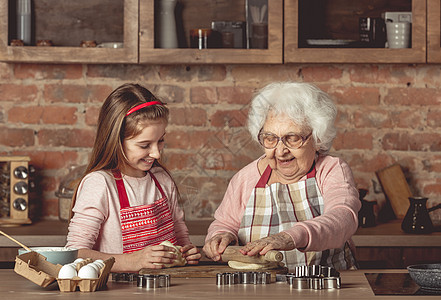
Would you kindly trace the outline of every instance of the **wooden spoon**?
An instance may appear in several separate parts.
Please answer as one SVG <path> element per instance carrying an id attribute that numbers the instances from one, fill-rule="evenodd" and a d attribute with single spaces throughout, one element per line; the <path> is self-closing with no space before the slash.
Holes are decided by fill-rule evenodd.
<path id="1" fill-rule="evenodd" d="M 15 239 L 4 232 L 0 230 L 0 233 L 6 237 L 19 245 L 28 251 L 32 252 L 30 251 L 33 251 L 28 247 Z"/>

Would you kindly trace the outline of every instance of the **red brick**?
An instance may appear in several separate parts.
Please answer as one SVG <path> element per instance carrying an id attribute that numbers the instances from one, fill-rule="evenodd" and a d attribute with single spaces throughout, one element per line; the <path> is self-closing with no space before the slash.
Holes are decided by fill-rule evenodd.
<path id="1" fill-rule="evenodd" d="M 350 131 L 344 132 L 338 134 L 334 142 L 333 146 L 336 150 L 345 149 L 372 149 L 373 147 L 372 134 L 366 133 L 362 133 Z"/>
<path id="2" fill-rule="evenodd" d="M 48 124 L 62 124 L 66 125 L 71 124 L 75 124 L 77 120 L 77 115 L 76 117 L 77 108 L 73 107 L 49 106 L 44 108 L 44 111 L 42 117 L 43 123 Z"/>
<path id="3" fill-rule="evenodd" d="M 38 132 L 38 138 L 40 146 L 49 146 L 82 147 L 92 147 L 94 142 L 95 136 L 95 130 L 77 129 L 43 129 Z"/>
<path id="4" fill-rule="evenodd" d="M 217 139 L 213 138 L 216 132 L 209 130 L 185 130 L 167 129 L 167 134 L 165 138 L 166 148 L 175 149 L 179 149 L 192 150 L 194 154 L 204 148 L 210 141 L 212 147 L 222 148 L 223 146 L 219 141 L 212 143 Z"/>
<path id="5" fill-rule="evenodd" d="M 361 110 L 356 110 L 354 113 L 354 126 L 358 128 L 391 128 L 392 124 L 392 121 L 389 114 L 386 110 L 380 108 L 374 107 L 368 107 Z M 339 123 L 344 127 L 348 124 L 343 124 Z"/>
<path id="6" fill-rule="evenodd" d="M 169 81 L 186 82 L 196 80 L 197 82 L 214 81 L 223 81 L 226 77 L 226 67 L 222 65 L 194 65 L 190 66 L 178 65 L 162 65 L 159 70 L 160 79 L 167 82 Z"/>
<path id="7" fill-rule="evenodd" d="M 291 64 L 289 65 L 280 66 L 276 65 L 235 65 L 231 67 L 230 73 L 232 78 L 230 79 L 234 82 L 240 83 L 251 84 L 253 88 L 259 89 L 270 83 L 277 81 L 302 81 L 301 71 L 301 67 L 295 64 Z"/>
<path id="8" fill-rule="evenodd" d="M 11 84 L 0 84 L 0 93 L 2 101 L 13 101 L 18 103 L 25 102 L 31 102 L 36 100 L 38 91 L 37 87 L 34 85 Z"/>
<path id="9" fill-rule="evenodd" d="M 305 82 L 315 82 L 313 83 L 322 82 L 327 82 L 331 80 L 340 80 L 343 75 L 343 69 L 337 65 L 321 66 L 323 65 L 317 66 L 312 65 L 311 67 L 304 67 L 301 69 L 301 73 Z"/>
<path id="10" fill-rule="evenodd" d="M 42 213 L 44 216 L 51 217 L 57 217 L 58 215 L 58 199 L 56 198 L 53 198 L 49 199 L 44 199 L 42 205 Z"/>
<path id="11" fill-rule="evenodd" d="M 14 74 L 17 79 L 25 79 L 29 78 L 38 79 L 78 79 L 82 78 L 82 65 L 78 64 L 68 64 L 64 65 L 54 64 L 16 64 L 14 70 Z"/>
<path id="12" fill-rule="evenodd" d="M 85 121 L 87 125 L 97 125 L 98 118 L 101 107 L 101 106 L 97 107 L 87 107 L 85 114 Z"/>
<path id="13" fill-rule="evenodd" d="M 198 86 L 196 87 L 192 87 L 190 90 L 190 99 L 191 103 L 213 104 L 218 103 L 219 99 L 218 90 L 214 87 L 202 87 Z"/>
<path id="14" fill-rule="evenodd" d="M 217 88 L 219 97 L 219 102 L 222 103 L 243 104 L 245 105 L 250 103 L 254 92 L 254 89 L 249 87 L 243 87 L 233 86 L 231 87 L 219 87 Z"/>
<path id="15" fill-rule="evenodd" d="M 35 137 L 33 129 L 28 129 L 10 128 L 2 126 L 0 129 L 1 134 L 0 137 L 0 144 L 9 147 L 20 147 L 33 146 L 35 143 Z"/>
<path id="16" fill-rule="evenodd" d="M 361 106 L 366 105 L 378 105 L 380 102 L 380 93 L 379 88 L 373 87 L 346 87 L 338 86 L 332 90 L 328 91 L 329 95 L 332 97 L 336 104 L 342 105 L 343 104 L 357 105 Z"/>
<path id="17" fill-rule="evenodd" d="M 11 108 L 8 112 L 8 121 L 12 123 L 37 124 L 39 124 L 44 111 L 44 108 L 40 106 L 22 107 L 16 107 L 18 106 Z"/>
<path id="18" fill-rule="evenodd" d="M 87 65 L 86 76 L 90 78 L 113 78 L 121 80 L 121 84 L 128 82 L 136 82 L 143 78 L 147 78 L 148 81 L 154 81 L 159 80 L 158 71 L 158 67 L 150 65 L 136 65 L 130 64 L 126 65 L 118 64 L 105 64 L 97 65 L 91 64 L 93 65 Z M 142 86 L 144 84 L 141 82 Z"/>
<path id="19" fill-rule="evenodd" d="M 408 65 L 381 65 L 355 64 L 349 66 L 350 82 L 371 83 L 377 83 L 384 84 L 382 83 L 402 84 L 415 83 L 415 68 Z"/>
<path id="20" fill-rule="evenodd" d="M 5 63 L 0 63 L 0 79 L 10 79 L 12 74 L 12 66 L 14 65 Z"/>
<path id="21" fill-rule="evenodd" d="M 31 164 L 35 167 L 42 170 L 57 170 L 67 168 L 67 166 L 77 164 L 78 153 L 74 151 L 33 151 L 29 153 L 29 155 L 31 160 Z"/>
<path id="22" fill-rule="evenodd" d="M 390 115 L 392 123 L 397 127 L 400 128 L 410 128 L 415 129 L 420 128 L 420 129 L 424 128 L 425 124 L 425 117 L 423 116 L 421 111 L 419 110 L 411 109 L 413 110 L 397 111 L 392 111 Z"/>
<path id="23" fill-rule="evenodd" d="M 219 109 L 210 117 L 211 121 L 211 125 L 217 127 L 222 127 L 226 126 L 231 127 L 239 127 L 246 126 L 247 122 L 247 115 L 244 111 L 240 110 L 221 110 Z"/>
<path id="24" fill-rule="evenodd" d="M 383 136 L 382 142 L 382 146 L 384 150 L 417 151 L 441 151 L 441 137 L 439 134 L 431 133 L 420 133 L 416 134 L 400 133 L 388 133 Z"/>
<path id="25" fill-rule="evenodd" d="M 43 95 L 46 102 L 60 102 L 75 103 L 96 102 L 103 102 L 111 92 L 113 90 L 110 86 L 102 85 L 85 85 L 53 84 L 49 84 L 44 86 L 44 91 Z"/>
<path id="26" fill-rule="evenodd" d="M 370 177 L 374 176 L 375 171 L 379 170 L 395 163 L 395 159 L 388 154 L 384 153 L 366 153 L 360 154 L 358 153 L 351 156 L 347 161 L 350 166 L 354 172 L 358 171 L 359 172 L 368 172 Z"/>
<path id="27" fill-rule="evenodd" d="M 188 169 L 192 167 L 192 159 L 194 158 L 194 154 L 192 153 L 189 154 L 185 153 L 170 153 L 169 151 L 165 150 L 165 151 L 161 158 L 161 161 L 166 168 L 171 171 Z"/>
<path id="28" fill-rule="evenodd" d="M 201 126 L 206 124 L 207 120 L 207 114 L 205 110 L 201 108 L 178 108 L 170 107 L 170 124 L 176 125 L 195 126 Z"/>
<path id="29" fill-rule="evenodd" d="M 437 182 L 432 184 L 428 184 L 424 186 L 423 193 L 423 195 L 437 195 L 439 198 L 441 195 L 441 180 L 437 180 Z"/>
<path id="30" fill-rule="evenodd" d="M 399 106 L 408 105 L 438 105 L 441 101 L 441 93 L 438 89 L 422 88 L 393 88 L 389 89 L 387 94 L 384 98 L 384 102 L 389 105 Z"/>
<path id="31" fill-rule="evenodd" d="M 438 128 L 441 127 L 441 110 L 432 110 L 427 113 L 427 123 L 430 127 L 434 128 Z"/>
<path id="32" fill-rule="evenodd" d="M 164 102 L 169 104 L 174 103 L 180 103 L 184 101 L 184 94 L 185 90 L 182 88 L 177 86 L 162 84 L 158 85 L 154 87 L 149 89 L 154 95 Z"/>

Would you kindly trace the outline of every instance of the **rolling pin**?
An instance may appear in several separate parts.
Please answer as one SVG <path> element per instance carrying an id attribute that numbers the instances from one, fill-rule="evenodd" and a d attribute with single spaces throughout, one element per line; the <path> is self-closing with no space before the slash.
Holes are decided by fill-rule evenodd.
<path id="1" fill-rule="evenodd" d="M 225 250 L 221 257 L 221 261 L 225 262 L 232 261 L 237 261 L 247 263 L 254 263 L 263 264 L 271 262 L 279 262 L 283 260 L 283 254 L 276 250 L 270 250 L 264 255 L 259 255 L 253 256 L 243 255 L 239 250 L 244 246 L 228 246 Z"/>

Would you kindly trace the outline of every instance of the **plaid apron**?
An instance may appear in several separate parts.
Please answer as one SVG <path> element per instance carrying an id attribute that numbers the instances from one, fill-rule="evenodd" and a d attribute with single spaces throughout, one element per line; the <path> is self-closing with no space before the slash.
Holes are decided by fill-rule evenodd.
<path id="1" fill-rule="evenodd" d="M 154 181 L 156 186 L 162 195 L 160 199 L 151 204 L 130 207 L 125 187 L 119 170 L 114 170 L 113 172 L 117 186 L 120 204 L 120 217 L 122 233 L 123 247 L 123 253 L 129 253 L 138 251 L 150 245 L 156 245 L 167 240 L 174 244 L 177 242 L 174 228 L 174 224 L 166 196 L 161 186 L 153 174 L 149 171 L 150 175 Z"/>
<path id="2" fill-rule="evenodd" d="M 315 167 L 308 173 L 306 180 L 290 184 L 275 183 L 268 186 L 267 183 L 273 170 L 268 166 L 254 189 L 247 204 L 238 233 L 239 243 L 244 245 L 248 242 L 253 241 L 279 233 L 284 230 L 291 228 L 295 223 L 315 218 L 321 215 L 324 210 L 324 202 L 322 196 L 315 179 Z M 284 263 L 290 270 L 299 265 L 321 265 L 333 267 L 338 270 L 355 268 L 356 263 L 349 245 L 347 241 L 341 248 L 335 249 L 329 249 L 319 252 L 302 252 L 296 249 L 289 251 L 282 251 L 284 255 Z"/>

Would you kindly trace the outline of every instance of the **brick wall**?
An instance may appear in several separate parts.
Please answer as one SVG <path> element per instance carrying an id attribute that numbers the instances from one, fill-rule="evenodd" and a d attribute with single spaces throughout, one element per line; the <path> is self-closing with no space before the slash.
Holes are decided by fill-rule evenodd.
<path id="1" fill-rule="evenodd" d="M 261 150 L 249 137 L 244 127 L 249 101 L 255 90 L 272 81 L 287 80 L 313 82 L 332 95 L 338 106 L 339 114 L 337 123 L 339 130 L 332 153 L 343 157 L 352 167 L 358 187 L 371 190 L 366 198 L 384 203 L 384 196 L 375 183 L 375 171 L 394 163 L 401 165 L 413 193 L 429 197 L 429 206 L 441 202 L 441 70 L 438 65 L 309 65 L 264 65 L 260 66 L 222 65 L 205 66 L 109 65 L 70 65 L 0 64 L 0 155 L 29 155 L 37 173 L 38 196 L 33 199 L 34 217 L 58 218 L 58 202 L 54 193 L 70 165 L 86 163 L 93 141 L 97 116 L 101 103 L 113 89 L 125 82 L 139 82 L 170 104 L 171 119 L 166 138 L 165 163 L 172 173 L 180 189 L 187 219 L 210 218 L 221 200 L 229 180 L 235 172 L 261 154 Z"/>

